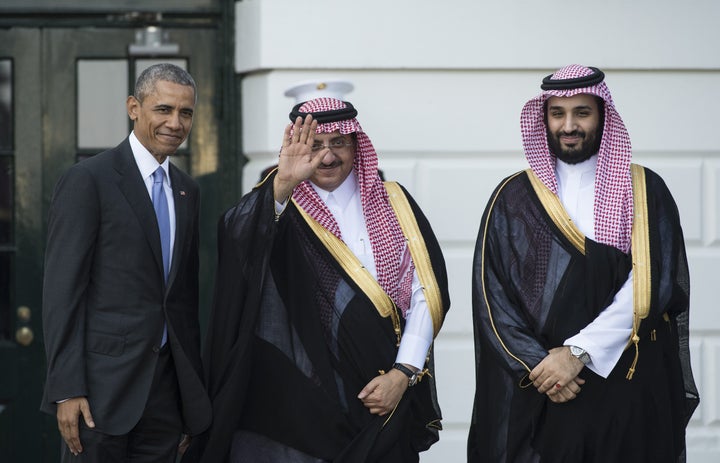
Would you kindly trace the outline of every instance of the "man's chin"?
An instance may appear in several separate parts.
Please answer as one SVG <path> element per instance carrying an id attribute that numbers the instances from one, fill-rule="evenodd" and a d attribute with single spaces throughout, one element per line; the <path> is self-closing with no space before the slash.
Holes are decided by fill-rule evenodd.
<path id="1" fill-rule="evenodd" d="M 577 164 L 585 161 L 590 158 L 594 154 L 581 151 L 574 151 L 568 152 L 566 149 L 559 154 L 554 155 L 560 160 L 567 164 Z"/>

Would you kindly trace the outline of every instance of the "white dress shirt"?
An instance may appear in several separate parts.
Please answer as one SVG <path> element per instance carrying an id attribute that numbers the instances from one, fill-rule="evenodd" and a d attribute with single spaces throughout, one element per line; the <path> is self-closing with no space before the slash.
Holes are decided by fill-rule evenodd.
<path id="1" fill-rule="evenodd" d="M 171 267 L 174 246 L 176 223 L 173 194 L 169 172 L 169 157 L 160 165 L 149 151 L 142 145 L 133 132 L 129 135 L 129 140 L 134 158 L 146 187 L 150 198 L 152 202 L 153 173 L 161 166 L 165 172 L 165 176 L 163 186 L 167 201 L 168 206 L 170 230 L 170 255 L 169 262 Z"/>
<path id="2" fill-rule="evenodd" d="M 338 188 L 331 192 L 322 189 L 311 182 L 313 187 L 332 213 L 338 225 L 344 242 L 376 280 L 377 274 L 374 257 L 362 209 L 359 186 L 354 170 Z M 427 354 L 433 339 L 433 326 L 423 291 L 416 273 L 414 271 L 410 307 L 406 315 L 406 323 L 404 328 L 398 353 L 396 357 L 396 362 L 411 365 L 418 369 L 423 369 Z M 282 204 L 275 202 L 276 213 L 281 214 L 287 203 Z"/>
<path id="3" fill-rule="evenodd" d="M 610 374 L 626 347 L 632 331 L 633 311 L 633 274 L 631 270 L 626 281 L 616 294 L 611 304 L 606 308 L 587 326 L 563 343 L 567 346 L 572 345 L 583 348 L 590 356 L 591 360 L 587 365 L 592 371 L 605 378 Z M 558 160 L 556 164 L 556 176 L 558 183 L 558 196 L 573 222 L 589 238 L 595 240 L 594 223 L 594 196 L 597 156 L 592 156 L 589 160 L 576 164 L 568 164 Z"/>

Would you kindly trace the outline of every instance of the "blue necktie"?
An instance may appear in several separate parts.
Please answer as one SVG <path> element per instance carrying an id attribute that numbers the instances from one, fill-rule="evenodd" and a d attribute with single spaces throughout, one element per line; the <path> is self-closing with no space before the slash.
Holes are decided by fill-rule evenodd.
<path id="1" fill-rule="evenodd" d="M 153 174 L 152 199 L 157 219 L 160 234 L 163 266 L 165 282 L 167 282 L 170 266 L 170 223 L 167 199 L 164 190 L 164 184 L 165 172 L 161 166 Z M 167 326 L 164 324 L 161 346 L 165 345 L 167 338 Z"/>

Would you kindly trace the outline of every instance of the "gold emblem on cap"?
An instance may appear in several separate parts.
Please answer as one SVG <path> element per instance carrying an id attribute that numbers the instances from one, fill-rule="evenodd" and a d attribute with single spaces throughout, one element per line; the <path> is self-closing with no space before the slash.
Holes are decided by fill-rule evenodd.
<path id="1" fill-rule="evenodd" d="M 325 83 L 318 83 L 316 87 L 317 90 L 322 90 L 326 88 L 327 86 L 327 84 Z"/>

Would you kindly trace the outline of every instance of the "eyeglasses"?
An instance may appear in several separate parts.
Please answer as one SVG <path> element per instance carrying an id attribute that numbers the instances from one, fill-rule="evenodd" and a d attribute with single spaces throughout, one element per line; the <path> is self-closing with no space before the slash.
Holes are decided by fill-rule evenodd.
<path id="1" fill-rule="evenodd" d="M 313 152 L 317 152 L 327 148 L 334 151 L 340 150 L 353 145 L 353 141 L 349 141 L 342 137 L 338 137 L 330 140 L 328 145 L 316 142 L 312 145 L 311 150 Z"/>

